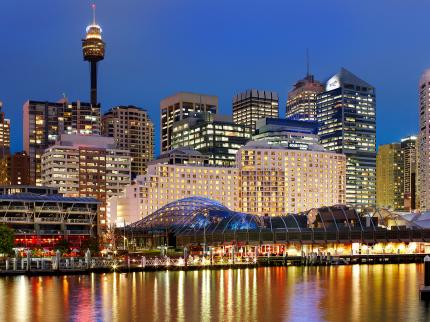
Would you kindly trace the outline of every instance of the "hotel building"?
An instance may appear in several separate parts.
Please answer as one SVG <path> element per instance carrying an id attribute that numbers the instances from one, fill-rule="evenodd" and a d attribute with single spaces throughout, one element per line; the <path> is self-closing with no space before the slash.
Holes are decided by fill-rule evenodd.
<path id="1" fill-rule="evenodd" d="M 208 95 L 184 92 L 180 92 L 161 100 L 160 104 L 161 120 L 160 124 L 161 128 L 161 152 L 169 151 L 172 147 L 171 139 L 173 123 L 187 118 L 191 113 L 198 112 L 206 112 L 216 114 L 218 107 L 218 97 Z"/>
<path id="2" fill-rule="evenodd" d="M 404 208 L 403 190 L 404 188 L 404 164 L 403 155 L 400 143 L 392 143 L 379 146 L 377 155 L 376 168 L 376 203 L 377 207 L 386 208 L 393 210 L 400 210 Z"/>
<path id="3" fill-rule="evenodd" d="M 271 145 L 264 141 L 252 141 L 240 149 L 237 155 L 237 162 L 239 169 L 239 189 L 240 211 L 251 214 L 275 216 L 301 212 L 320 207 L 345 203 L 345 183 L 346 159 L 344 155 L 326 151 L 321 147 L 306 151 Z"/>
<path id="4" fill-rule="evenodd" d="M 339 72 L 329 79 L 326 85 L 325 91 L 317 95 L 317 117 L 319 125 L 319 132 L 320 142 L 326 150 L 344 154 L 347 158 L 346 179 L 346 203 L 361 209 L 375 206 L 376 184 L 376 116 L 375 91 L 374 87 L 343 68 Z"/>
<path id="5" fill-rule="evenodd" d="M 140 175 L 145 173 L 147 163 L 154 158 L 154 126 L 149 116 L 147 111 L 141 108 L 133 106 L 118 106 L 111 109 L 102 116 L 102 133 L 104 136 L 113 137 L 117 148 L 130 151 L 130 155 L 132 159 L 131 164 L 131 171 L 133 176 Z"/>
<path id="6" fill-rule="evenodd" d="M 128 150 L 117 149 L 113 138 L 99 136 L 73 135 L 62 134 L 56 144 L 46 149 L 41 159 L 42 171 L 42 181 L 43 185 L 59 188 L 59 192 L 67 196 L 76 197 L 92 197 L 101 201 L 101 211 L 100 224 L 103 229 L 110 223 L 106 215 L 106 202 L 109 197 L 120 194 L 125 187 L 131 183 L 131 158 Z"/>
<path id="7" fill-rule="evenodd" d="M 217 201 L 231 209 L 239 210 L 239 202 L 237 185 L 238 183 L 238 168 L 183 165 L 170 165 L 156 164 L 148 166 L 148 174 L 138 178 L 137 181 L 141 185 L 140 192 L 142 211 L 142 217 L 150 214 L 168 203 L 185 197 L 198 196 L 206 197 Z"/>
<path id="8" fill-rule="evenodd" d="M 267 117 L 270 118 L 278 118 L 279 114 L 279 100 L 278 95 L 276 92 L 261 90 L 251 89 L 234 96 L 232 103 L 233 115 L 233 120 L 235 123 L 251 127 L 252 131 L 255 131 L 257 120 Z"/>
<path id="9" fill-rule="evenodd" d="M 233 123 L 230 117 L 204 112 L 202 113 L 192 113 L 185 119 L 174 123 L 172 127 L 171 140 L 171 144 L 172 148 L 186 147 L 190 147 L 209 157 L 210 164 L 222 166 L 235 166 L 235 160 L 237 150 L 251 139 L 251 128 L 243 125 Z"/>
<path id="10" fill-rule="evenodd" d="M 288 93 L 288 97 L 286 107 L 286 118 L 289 119 L 299 120 L 316 121 L 317 119 L 317 112 L 316 108 L 317 96 L 320 93 L 324 91 L 324 86 L 319 82 L 315 80 L 313 75 L 308 74 L 304 79 L 299 81 L 294 85 L 293 90 Z"/>

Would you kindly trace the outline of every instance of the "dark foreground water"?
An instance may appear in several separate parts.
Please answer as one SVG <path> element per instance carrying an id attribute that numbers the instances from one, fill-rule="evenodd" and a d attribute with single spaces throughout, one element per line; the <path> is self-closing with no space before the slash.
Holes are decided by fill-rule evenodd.
<path id="1" fill-rule="evenodd" d="M 333 267 L 281 267 L 233 270 L 213 270 L 182 272 L 156 272 L 56 277 L 16 277 L 0 278 L 0 321 L 157 321 L 337 321 L 430 321 L 430 307 L 419 300 L 418 288 L 423 282 L 423 265 L 404 264 L 400 265 L 361 265 Z"/>

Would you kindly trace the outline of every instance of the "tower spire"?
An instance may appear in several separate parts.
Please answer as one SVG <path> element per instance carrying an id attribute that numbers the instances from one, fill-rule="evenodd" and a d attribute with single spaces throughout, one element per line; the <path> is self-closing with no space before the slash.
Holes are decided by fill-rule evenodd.
<path id="1" fill-rule="evenodd" d="M 94 3 L 92 4 L 93 18 L 93 25 L 97 24 L 96 23 L 96 4 Z"/>

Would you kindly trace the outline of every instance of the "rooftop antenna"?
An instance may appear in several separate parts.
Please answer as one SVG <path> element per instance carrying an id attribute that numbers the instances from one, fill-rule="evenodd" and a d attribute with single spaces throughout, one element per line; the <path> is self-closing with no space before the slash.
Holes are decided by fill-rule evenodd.
<path id="1" fill-rule="evenodd" d="M 95 19 L 96 15 L 96 4 L 94 3 L 92 4 L 93 16 L 93 25 L 97 24 L 96 23 L 96 17 Z"/>
<path id="2" fill-rule="evenodd" d="M 307 47 L 306 50 L 306 64 L 307 72 L 306 76 L 309 77 L 310 73 L 309 55 L 309 51 Z"/>

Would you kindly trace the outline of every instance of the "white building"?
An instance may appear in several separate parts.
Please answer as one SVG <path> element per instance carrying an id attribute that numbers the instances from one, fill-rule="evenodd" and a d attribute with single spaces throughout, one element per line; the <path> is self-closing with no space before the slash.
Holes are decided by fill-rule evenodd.
<path id="1" fill-rule="evenodd" d="M 253 141 L 241 148 L 237 154 L 237 162 L 239 169 L 239 188 L 240 210 L 245 213 L 271 216 L 302 212 L 314 208 L 345 203 L 346 159 L 345 155 L 326 151 L 320 148 L 313 150 L 288 149 L 280 145 L 276 146 L 264 141 Z"/>
<path id="2" fill-rule="evenodd" d="M 129 151 L 117 149 L 114 142 L 114 138 L 98 136 L 71 134 L 62 134 L 56 144 L 46 149 L 41 159 L 42 169 L 42 184 L 46 186 L 54 187 L 58 188 L 59 192 L 67 196 L 78 197 L 94 197 L 102 202 L 100 223 L 102 227 L 109 224 L 109 218 L 106 217 L 106 202 L 108 198 L 120 194 L 125 187 L 131 183 L 131 159 Z"/>

